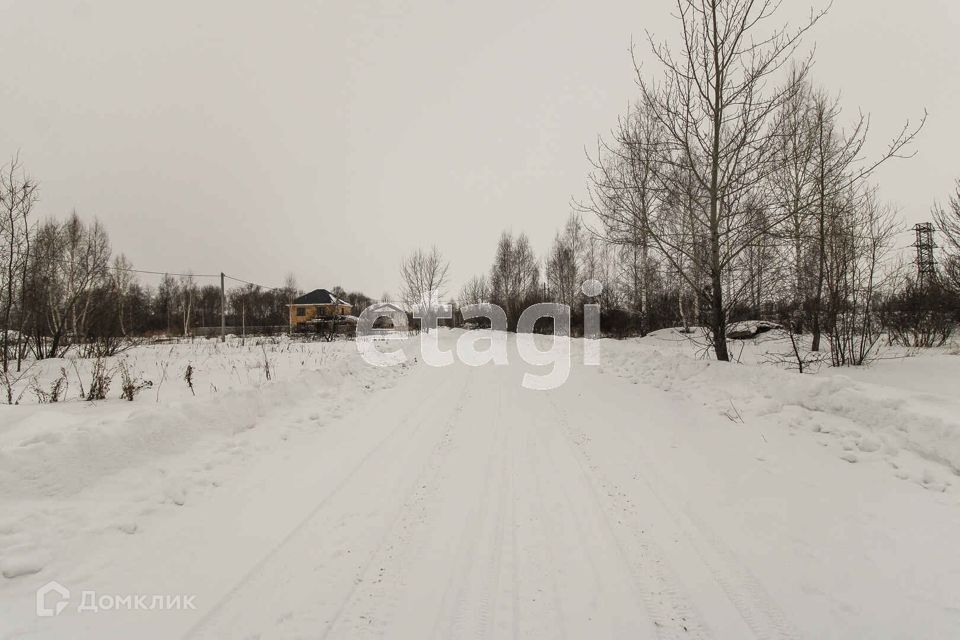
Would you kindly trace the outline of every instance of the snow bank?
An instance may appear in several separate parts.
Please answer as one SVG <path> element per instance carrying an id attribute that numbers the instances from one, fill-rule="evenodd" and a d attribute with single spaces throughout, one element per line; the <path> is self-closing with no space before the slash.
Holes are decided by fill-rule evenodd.
<path id="1" fill-rule="evenodd" d="M 362 396 L 393 384 L 409 367 L 376 368 L 363 362 L 353 342 L 309 343 L 272 342 L 261 344 L 247 340 L 247 344 L 203 342 L 174 345 L 140 347 L 107 363 L 113 369 L 121 358 L 155 383 L 132 402 L 119 399 L 119 378 L 104 402 L 80 401 L 78 388 L 89 373 L 90 361 L 43 361 L 34 374 L 42 386 L 67 369 L 72 382 L 66 400 L 53 404 L 0 405 L 0 575 L 8 579 L 40 572 L 48 560 L 57 556 L 79 530 L 115 529 L 129 535 L 138 532 L 138 520 L 163 505 L 176 509 L 189 502 L 193 491 L 204 491 L 228 481 L 254 456 L 301 432 L 318 430 L 359 404 Z M 183 377 L 188 365 L 192 367 L 193 392 Z"/>
<path id="2" fill-rule="evenodd" d="M 954 394 L 939 394 L 916 390 L 916 376 L 925 369 L 922 365 L 913 366 L 910 373 L 898 375 L 895 370 L 903 361 L 877 363 L 891 371 L 883 376 L 884 384 L 855 379 L 863 370 L 822 368 L 815 375 L 803 375 L 768 364 L 747 364 L 725 363 L 693 355 L 704 350 L 703 346 L 668 330 L 622 345 L 605 344 L 603 368 L 638 383 L 648 384 L 709 407 L 737 422 L 785 415 L 792 416 L 785 424 L 836 437 L 846 450 L 855 450 L 858 456 L 883 456 L 897 469 L 896 456 L 900 450 L 911 451 L 926 461 L 947 467 L 953 475 L 960 475 L 960 400 Z M 928 375 L 942 376 L 945 367 L 952 366 L 954 381 L 960 377 L 960 358 L 954 357 L 946 366 L 938 353 L 929 355 L 939 359 Z M 776 346 L 766 344 L 766 351 L 776 350 Z M 750 356 L 757 361 L 763 360 L 754 352 Z"/>

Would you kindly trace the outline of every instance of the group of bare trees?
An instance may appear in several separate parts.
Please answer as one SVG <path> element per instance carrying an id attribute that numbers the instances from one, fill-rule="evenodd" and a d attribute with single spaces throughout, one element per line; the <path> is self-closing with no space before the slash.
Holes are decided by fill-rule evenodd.
<path id="1" fill-rule="evenodd" d="M 107 315 L 103 301 L 104 296 L 116 296 L 116 279 L 110 273 L 111 250 L 106 231 L 98 222 L 85 223 L 74 213 L 63 221 L 49 220 L 39 224 L 33 212 L 39 195 L 38 184 L 24 172 L 17 156 L 0 172 L 0 245 L 1 266 L 0 279 L 0 364 L 4 376 L 13 369 L 19 371 L 27 357 L 43 358 L 61 356 L 77 338 L 93 333 L 104 323 Z"/>
<path id="2" fill-rule="evenodd" d="M 0 375 L 22 370 L 24 361 L 60 357 L 72 351 L 82 356 L 108 356 L 133 343 L 134 338 L 151 335 L 190 336 L 200 328 L 220 327 L 222 314 L 228 326 L 270 331 L 288 325 L 288 305 L 300 293 L 292 276 L 278 289 L 243 283 L 226 289 L 224 296 L 217 277 L 193 275 L 189 270 L 175 274 L 138 271 L 124 254 L 113 254 L 107 231 L 98 220 L 86 221 L 75 212 L 64 219 L 37 220 L 35 209 L 39 194 L 37 182 L 25 173 L 17 156 L 0 171 Z M 359 291 L 348 292 L 337 286 L 332 293 L 352 304 L 357 314 L 373 300 Z M 140 282 L 141 272 L 160 277 L 154 286 Z M 425 283 L 425 287 L 443 288 L 445 275 Z"/>
<path id="3" fill-rule="evenodd" d="M 808 332 L 812 351 L 826 350 L 833 365 L 863 364 L 885 329 L 882 309 L 906 289 L 903 265 L 891 259 L 899 227 L 894 210 L 881 202 L 870 179 L 881 163 L 913 155 L 910 148 L 926 119 L 911 127 L 909 120 L 874 158 L 865 153 L 871 120 L 861 113 L 847 120 L 837 98 L 811 80 L 811 55 L 798 55 L 803 37 L 826 13 L 816 10 L 796 29 L 776 23 L 777 0 L 676 0 L 681 39 L 677 49 L 650 40 L 652 55 L 663 74 L 648 76 L 634 55 L 639 95 L 608 136 L 600 139 L 588 180 L 588 197 L 574 202 L 575 212 L 559 231 L 541 264 L 534 256 L 526 236 L 501 235 L 489 275 L 472 278 L 460 292 L 460 303 L 494 301 L 515 318 L 526 304 L 542 300 L 562 302 L 574 309 L 587 299 L 580 287 L 585 280 L 599 280 L 605 328 L 612 333 L 645 332 L 662 327 L 704 325 L 716 358 L 728 360 L 727 323 L 762 316 L 787 324 L 792 333 Z M 944 265 L 943 279 L 960 291 L 960 182 L 957 194 L 934 214 L 953 255 Z"/>
<path id="4" fill-rule="evenodd" d="M 72 348 L 79 348 L 84 356 L 91 350 L 115 351 L 123 337 L 142 321 L 147 292 L 136 283 L 130 262 L 121 254 L 114 257 L 106 229 L 97 221 L 85 222 L 74 212 L 64 220 L 51 219 L 40 222 L 33 220 L 30 214 L 37 195 L 35 182 L 8 168 L 2 189 L 5 211 L 11 195 L 31 187 L 29 198 L 19 198 L 21 210 L 19 222 L 10 233 L 8 225 L 4 225 L 5 265 L 3 280 L 2 353 L 4 371 L 21 368 L 24 360 L 60 357 Z M 9 165 L 20 170 L 16 162 Z"/>
<path id="5" fill-rule="evenodd" d="M 34 356 L 38 358 L 59 357 L 74 343 L 82 343 L 86 337 L 103 330 L 105 324 L 112 324 L 115 319 L 106 309 L 115 307 L 116 293 L 114 283 L 110 276 L 111 247 L 106 231 L 99 222 L 84 223 L 74 211 L 65 221 L 48 220 L 39 225 L 34 234 L 27 278 L 28 292 L 22 310 Z"/>
<path id="6" fill-rule="evenodd" d="M 810 80 L 811 56 L 797 56 L 802 38 L 826 13 L 815 12 L 797 29 L 772 24 L 780 3 L 774 0 L 677 0 L 677 16 L 682 38 L 678 50 L 650 40 L 651 53 L 664 73 L 650 77 L 636 64 L 639 96 L 607 139 L 601 140 L 589 181 L 589 197 L 577 207 L 597 219 L 600 232 L 613 245 L 632 248 L 626 253 L 640 291 L 638 311 L 645 314 L 652 283 L 651 270 L 671 275 L 682 322 L 706 323 L 716 358 L 727 361 L 726 323 L 748 311 L 755 314 L 766 305 L 794 311 L 787 319 L 797 329 L 811 332 L 814 351 L 826 334 L 835 364 L 860 363 L 880 335 L 875 310 L 886 276 L 884 269 L 896 229 L 892 210 L 879 201 L 867 178 L 886 160 L 905 156 L 920 127 L 907 123 L 877 158 L 864 159 L 870 120 L 863 115 L 844 123 L 838 101 Z"/>
<path id="7" fill-rule="evenodd" d="M 538 257 L 526 233 L 501 232 L 493 254 L 493 260 L 488 273 L 472 277 L 460 289 L 456 302 L 461 307 L 471 304 L 492 303 L 504 309 L 508 330 L 514 330 L 523 311 L 531 305 L 541 302 L 559 302 L 570 306 L 574 333 L 579 332 L 582 313 L 579 307 L 587 300 L 600 302 L 606 310 L 620 309 L 634 300 L 636 274 L 625 260 L 620 248 L 610 244 L 586 227 L 578 215 L 572 215 L 557 234 L 545 258 Z M 590 296 L 583 294 L 582 285 L 587 279 L 600 282 L 600 292 Z"/>
<path id="8" fill-rule="evenodd" d="M 489 287 L 489 301 L 503 308 L 507 318 L 507 324 L 510 329 L 515 328 L 521 314 L 526 307 L 540 300 L 541 292 L 539 261 L 526 234 L 520 233 L 516 238 L 510 232 L 503 232 L 499 238 L 488 281 Z"/>
<path id="9" fill-rule="evenodd" d="M 25 361 L 63 356 L 72 350 L 83 356 L 111 355 L 130 343 L 132 338 L 151 334 L 190 335 L 196 327 L 219 326 L 222 312 L 231 326 L 266 327 L 284 326 L 288 323 L 287 306 L 299 293 L 292 279 L 278 289 L 246 284 L 228 289 L 224 309 L 219 282 L 205 283 L 189 273 L 161 276 L 155 287 L 140 283 L 136 269 L 125 255 L 113 253 L 107 231 L 98 220 L 86 221 L 75 212 L 64 219 L 38 220 L 35 209 L 39 194 L 37 182 L 25 173 L 17 156 L 0 171 L 0 373 L 4 377 L 23 368 Z M 370 299 L 359 292 L 340 296 L 364 306 Z"/>

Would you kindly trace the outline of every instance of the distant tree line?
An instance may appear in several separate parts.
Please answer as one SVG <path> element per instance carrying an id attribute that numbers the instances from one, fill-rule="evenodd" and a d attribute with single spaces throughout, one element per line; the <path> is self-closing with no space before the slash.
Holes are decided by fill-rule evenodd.
<path id="1" fill-rule="evenodd" d="M 188 271 L 181 274 L 156 274 L 157 285 L 144 284 L 127 256 L 113 252 L 107 231 L 98 220 L 86 222 L 74 211 L 64 220 L 36 221 L 34 211 L 39 194 L 37 182 L 26 174 L 16 156 L 0 173 L 0 364 L 0 372 L 19 371 L 27 360 L 61 357 L 72 350 L 83 356 L 111 355 L 130 343 L 130 338 L 155 335 L 188 336 L 200 327 L 219 327 L 221 320 L 221 291 L 219 281 L 196 277 Z M 291 276 L 283 286 L 275 289 L 244 283 L 226 289 L 225 323 L 231 327 L 270 328 L 287 326 L 289 320 L 287 306 L 300 292 Z M 332 293 L 352 303 L 357 314 L 372 301 L 366 295 L 336 287 Z"/>

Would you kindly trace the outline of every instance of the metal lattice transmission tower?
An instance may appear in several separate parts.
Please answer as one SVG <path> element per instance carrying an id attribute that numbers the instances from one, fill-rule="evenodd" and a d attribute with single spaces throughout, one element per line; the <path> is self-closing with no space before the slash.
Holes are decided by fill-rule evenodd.
<path id="1" fill-rule="evenodd" d="M 936 264 L 934 258 L 934 250 L 935 246 L 933 238 L 934 228 L 933 224 L 929 222 L 915 224 L 914 228 L 916 235 L 916 240 L 914 246 L 916 250 L 916 259 L 918 284 L 925 286 L 933 283 L 936 279 Z"/>

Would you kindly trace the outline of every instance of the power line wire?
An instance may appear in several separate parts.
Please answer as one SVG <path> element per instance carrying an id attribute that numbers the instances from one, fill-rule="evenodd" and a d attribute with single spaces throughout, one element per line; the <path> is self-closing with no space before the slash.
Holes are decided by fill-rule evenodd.
<path id="1" fill-rule="evenodd" d="M 180 273 L 164 271 L 163 272 L 159 271 L 146 270 L 113 266 L 108 265 L 107 269 L 119 270 L 127 272 L 140 273 L 156 275 L 166 275 L 182 277 L 215 278 L 219 278 L 221 274 L 207 274 L 185 273 Z"/>
<path id="2" fill-rule="evenodd" d="M 271 287 L 251 282 L 225 274 L 224 273 L 225 278 L 230 280 L 257 287 L 263 288 L 269 290 L 279 290 L 279 287 Z"/>
<path id="3" fill-rule="evenodd" d="M 222 274 L 226 279 L 261 288 L 268 290 L 279 290 L 283 288 L 279 287 L 272 287 L 238 278 L 225 273 L 209 274 L 196 273 L 148 270 L 129 267 L 122 267 L 108 264 L 104 267 L 110 270 L 153 275 L 202 278 L 220 278 Z M 52 258 L 48 257 L 46 260 L 72 266 L 82 262 L 82 260 L 73 261 L 60 258 Z"/>

